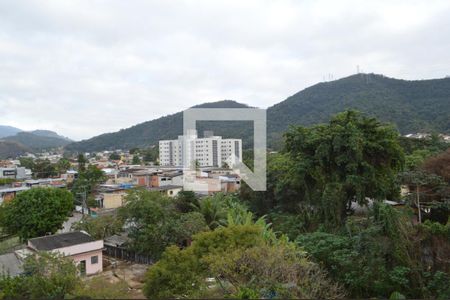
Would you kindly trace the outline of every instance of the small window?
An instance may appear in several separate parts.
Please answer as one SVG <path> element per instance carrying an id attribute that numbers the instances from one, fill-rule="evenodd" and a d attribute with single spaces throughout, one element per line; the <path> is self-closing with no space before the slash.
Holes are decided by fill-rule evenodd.
<path id="1" fill-rule="evenodd" d="M 91 264 L 97 264 L 98 262 L 98 256 L 92 256 L 91 259 Z"/>

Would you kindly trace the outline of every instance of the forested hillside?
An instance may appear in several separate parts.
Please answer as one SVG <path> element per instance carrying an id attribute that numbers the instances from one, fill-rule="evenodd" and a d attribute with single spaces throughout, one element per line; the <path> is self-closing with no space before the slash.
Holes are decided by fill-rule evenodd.
<path id="1" fill-rule="evenodd" d="M 311 125 L 328 121 L 332 115 L 347 109 L 356 109 L 376 117 L 383 121 L 394 123 L 402 134 L 423 131 L 450 132 L 450 78 L 442 79 L 415 81 L 400 80 L 372 74 L 358 74 L 335 81 L 320 83 L 304 90 L 273 106 L 268 109 L 268 131 L 277 133 L 285 131 L 290 124 Z"/>
<path id="2" fill-rule="evenodd" d="M 9 136 L 14 135 L 17 133 L 22 131 L 23 130 L 10 126 L 0 125 L 0 138 Z"/>
<path id="3" fill-rule="evenodd" d="M 422 131 L 446 133 L 450 132 L 450 78 L 418 81 L 410 81 L 394 79 L 372 74 L 359 74 L 329 82 L 320 83 L 301 91 L 281 102 L 267 109 L 268 144 L 273 148 L 278 148 L 282 134 L 291 125 L 309 125 L 326 122 L 336 113 L 349 109 L 359 110 L 369 115 L 378 117 L 381 121 L 394 123 L 402 134 Z M 68 145 L 67 149 L 73 151 L 97 151 L 107 149 L 142 147 L 156 144 L 158 140 L 175 138 L 182 133 L 182 112 L 150 121 L 113 133 L 104 134 L 81 142 Z M 244 147 L 251 145 L 252 123 L 236 122 L 199 122 L 198 127 L 200 133 L 204 129 L 211 129 L 217 134 L 227 137 L 247 138 L 244 142 Z M 220 101 L 197 106 L 201 107 L 246 107 L 245 105 L 232 101 Z"/>
<path id="4" fill-rule="evenodd" d="M 29 149 L 24 146 L 14 142 L 6 141 L 1 141 L 0 139 L 0 159 L 13 158 L 14 158 L 25 153 L 30 151 Z"/>
<path id="5" fill-rule="evenodd" d="M 158 119 L 142 123 L 126 129 L 113 133 L 106 133 L 90 139 L 75 143 L 70 144 L 65 148 L 70 151 L 95 151 L 111 149 L 129 149 L 135 147 L 144 147 L 157 144 L 159 140 L 169 139 L 173 139 L 182 134 L 183 128 L 183 113 L 179 112 L 172 115 L 162 117 Z M 212 130 L 215 134 L 227 137 L 234 137 L 247 138 L 252 127 L 251 122 L 198 122 L 197 129 L 200 135 L 205 130 Z M 249 106 L 239 103 L 230 100 L 202 104 L 194 107 L 207 108 L 244 108 Z"/>
<path id="6" fill-rule="evenodd" d="M 38 133 L 36 134 L 29 132 L 21 132 L 16 134 L 16 135 L 3 138 L 2 140 L 21 144 L 29 148 L 34 151 L 38 151 L 42 150 L 55 148 L 62 147 L 72 142 L 66 138 L 58 136 L 49 136 L 47 131 L 38 131 Z"/>

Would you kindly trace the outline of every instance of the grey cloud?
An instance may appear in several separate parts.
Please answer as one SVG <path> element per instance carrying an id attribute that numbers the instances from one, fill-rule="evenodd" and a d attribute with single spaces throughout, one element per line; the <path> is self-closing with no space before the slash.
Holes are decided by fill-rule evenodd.
<path id="1" fill-rule="evenodd" d="M 450 3 L 445 1 L 222 1 L 30 1 L 5 0 L 0 2 L 0 110 L 2 114 L 0 123 L 27 129 L 48 128 L 75 139 L 87 138 L 101 133 L 113 131 L 181 110 L 199 103 L 224 99 L 232 99 L 260 107 L 269 107 L 299 90 L 322 80 L 324 75 L 331 73 L 337 78 L 354 73 L 358 64 L 366 72 L 382 73 L 389 76 L 410 79 L 442 77 L 449 74 L 450 60 L 449 19 Z"/>

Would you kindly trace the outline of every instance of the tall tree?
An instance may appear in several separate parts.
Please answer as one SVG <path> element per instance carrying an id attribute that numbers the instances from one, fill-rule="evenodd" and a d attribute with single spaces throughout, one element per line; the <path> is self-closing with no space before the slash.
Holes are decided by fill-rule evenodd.
<path id="1" fill-rule="evenodd" d="M 57 161 L 56 168 L 59 173 L 60 174 L 64 173 L 71 168 L 71 165 L 69 160 L 65 158 L 61 158 L 58 162 Z"/>
<path id="2" fill-rule="evenodd" d="M 43 252 L 36 255 L 30 255 L 25 259 L 23 267 L 26 276 L 10 277 L 6 277 L 0 278 L 0 297 L 7 299 L 63 299 L 68 295 L 72 293 L 80 282 L 80 279 L 77 274 L 77 269 L 71 258 L 66 257 L 53 253 Z"/>
<path id="3" fill-rule="evenodd" d="M 37 159 L 34 163 L 33 170 L 32 168 L 33 176 L 36 178 L 45 178 L 52 177 L 57 175 L 57 169 L 55 165 L 50 162 L 50 160 L 46 159 Z"/>
<path id="4" fill-rule="evenodd" d="M 69 213 L 73 208 L 73 197 L 71 193 L 66 190 L 53 188 L 33 188 L 33 189 L 20 193 L 11 201 L 3 203 L 0 207 L 0 226 L 7 232 L 13 234 L 17 234 L 22 240 L 45 235 L 49 233 L 55 233 L 62 225 L 65 220 L 67 220 Z"/>
<path id="5" fill-rule="evenodd" d="M 291 165 L 289 173 L 292 177 L 290 185 L 296 187 L 300 193 L 301 198 L 318 209 L 324 221 L 334 224 L 342 224 L 346 217 L 352 201 L 356 201 L 361 204 L 366 203 L 366 197 L 380 200 L 399 196 L 395 178 L 398 172 L 402 170 L 404 162 L 404 154 L 398 142 L 398 133 L 393 127 L 380 123 L 376 119 L 366 117 L 357 111 L 346 111 L 335 116 L 328 124 L 314 126 L 310 128 L 296 127 L 286 133 L 286 145 L 285 150 Z M 282 186 L 277 189 L 283 190 Z"/>
<path id="6" fill-rule="evenodd" d="M 85 170 L 86 166 L 87 160 L 84 155 L 80 153 L 78 156 L 77 160 L 78 164 L 78 171 L 81 172 Z"/>
<path id="7" fill-rule="evenodd" d="M 120 160 L 121 158 L 121 157 L 118 153 L 114 152 L 110 154 L 109 159 L 112 160 Z"/>
<path id="8" fill-rule="evenodd" d="M 141 163 L 140 157 L 136 154 L 133 156 L 132 163 L 134 165 L 140 165 Z"/>
<path id="9" fill-rule="evenodd" d="M 172 199 L 157 192 L 153 192 L 142 189 L 133 189 L 128 193 L 124 206 L 119 209 L 119 216 L 128 223 L 129 236 L 132 240 L 131 246 L 135 251 L 148 254 L 155 258 L 159 258 L 161 254 L 168 245 L 176 245 L 180 246 L 187 243 L 193 234 L 200 231 L 208 230 L 203 216 L 197 212 L 181 213 L 177 210 L 176 205 Z"/>
<path id="10" fill-rule="evenodd" d="M 90 165 L 83 170 L 85 171 L 79 172 L 78 177 L 74 183 L 72 188 L 72 192 L 76 195 L 80 193 L 86 193 L 86 197 L 92 193 L 96 185 L 97 185 L 103 182 L 107 179 L 103 171 L 99 169 L 94 165 Z"/>
<path id="11" fill-rule="evenodd" d="M 304 252 L 291 243 L 268 239 L 264 236 L 264 228 L 258 225 L 234 225 L 227 227 L 219 227 L 213 231 L 200 233 L 194 236 L 194 241 L 188 248 L 181 250 L 177 247 L 171 247 L 167 248 L 161 260 L 156 263 L 147 273 L 144 291 L 147 298 L 177 298 L 181 297 L 196 298 L 245 298 L 335 298 L 343 295 L 339 287 L 328 280 L 319 266 L 309 261 Z M 211 289 L 207 285 L 207 278 L 213 278 L 215 288 Z"/>

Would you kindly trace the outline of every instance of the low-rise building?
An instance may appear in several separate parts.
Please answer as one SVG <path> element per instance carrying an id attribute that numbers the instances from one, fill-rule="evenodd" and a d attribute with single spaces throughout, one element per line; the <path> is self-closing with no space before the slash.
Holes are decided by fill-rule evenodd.
<path id="1" fill-rule="evenodd" d="M 172 185 L 164 185 L 166 186 L 154 187 L 148 188 L 148 190 L 153 191 L 157 191 L 169 197 L 174 197 L 178 195 L 178 193 L 182 191 L 183 189 L 183 187 L 182 186 Z"/>
<path id="2" fill-rule="evenodd" d="M 99 207 L 103 209 L 114 209 L 120 207 L 124 204 L 125 198 L 127 194 L 126 190 L 130 189 L 134 186 L 132 184 L 128 184 L 114 185 L 104 184 L 99 186 L 97 190 L 99 194 L 98 200 L 99 202 Z"/>
<path id="3" fill-rule="evenodd" d="M 25 187 L 21 186 L 22 187 L 12 187 L 0 188 L 0 204 L 4 202 L 5 201 L 9 201 L 15 198 L 16 194 L 29 189 L 29 187 Z"/>
<path id="4" fill-rule="evenodd" d="M 7 168 L 0 168 L 0 178 L 7 178 L 21 180 L 31 178 L 31 170 L 27 169 L 24 167 L 9 167 Z"/>
<path id="5" fill-rule="evenodd" d="M 102 272 L 103 268 L 102 259 L 102 252 L 104 248 L 103 240 L 96 240 L 84 231 L 77 231 L 75 232 L 71 232 L 35 238 L 28 240 L 28 248 L 34 251 L 45 251 L 62 254 L 64 256 L 72 258 L 80 270 L 80 275 L 90 275 Z"/>

